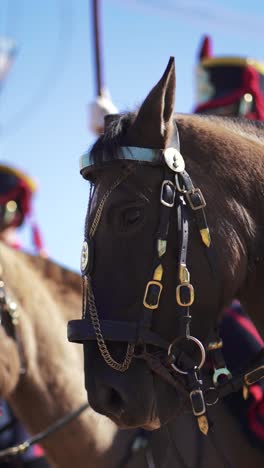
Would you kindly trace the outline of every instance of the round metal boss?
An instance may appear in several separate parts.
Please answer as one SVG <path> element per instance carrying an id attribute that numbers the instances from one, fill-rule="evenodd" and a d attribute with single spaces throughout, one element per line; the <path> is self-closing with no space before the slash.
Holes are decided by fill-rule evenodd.
<path id="1" fill-rule="evenodd" d="M 194 365 L 194 369 L 196 366 L 199 370 L 202 367 L 205 361 L 206 355 L 204 347 L 202 343 L 196 338 L 192 336 L 185 336 L 187 337 L 182 337 L 178 338 L 171 343 L 168 349 L 168 356 L 169 356 L 174 353 L 172 351 L 174 346 L 181 341 L 185 340 L 189 341 L 193 341 L 198 347 L 201 354 L 201 357 L 200 362 Z M 188 374 L 188 370 L 186 371 L 178 367 L 173 363 L 171 363 L 171 365 L 173 369 L 181 374 L 185 374 L 186 375 Z"/>
<path id="2" fill-rule="evenodd" d="M 81 272 L 84 272 L 86 269 L 88 265 L 89 259 L 89 248 L 88 243 L 85 239 L 82 246 L 81 255 Z"/>
<path id="3" fill-rule="evenodd" d="M 164 153 L 164 158 L 167 165 L 172 171 L 176 172 L 180 172 L 184 171 L 185 167 L 185 163 L 183 158 L 181 154 L 176 148 L 170 147 L 164 150 L 163 155 Z"/>

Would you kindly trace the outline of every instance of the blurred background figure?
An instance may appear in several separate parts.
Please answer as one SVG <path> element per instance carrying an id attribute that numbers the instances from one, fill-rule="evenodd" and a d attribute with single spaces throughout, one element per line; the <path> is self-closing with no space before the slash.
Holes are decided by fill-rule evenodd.
<path id="1" fill-rule="evenodd" d="M 32 217 L 32 200 L 37 188 L 36 182 L 30 177 L 25 174 L 21 171 L 13 167 L 4 164 L 0 164 L 0 239 L 12 247 L 17 248 L 22 248 L 18 233 L 18 229 L 28 221 L 31 225 L 32 235 L 32 241 L 35 252 L 42 255 L 46 255 L 41 236 L 38 228 Z"/>
<path id="2" fill-rule="evenodd" d="M 95 92 L 96 98 L 91 104 L 89 110 L 89 128 L 94 135 L 98 136 L 104 132 L 104 117 L 109 114 L 113 114 L 118 113 L 118 109 L 113 103 L 109 92 L 104 83 L 105 79 L 103 75 L 103 56 L 102 43 L 101 20 L 101 4 L 100 0 L 91 0 L 91 23 L 93 47 L 94 70 L 95 80 Z"/>
<path id="3" fill-rule="evenodd" d="M 207 36 L 203 38 L 199 53 L 199 61 L 196 76 L 197 101 L 194 113 L 207 114 L 231 117 L 239 117 L 249 119 L 264 120 L 264 63 L 248 58 L 229 56 L 214 57 L 212 53 L 212 40 Z M 264 347 L 264 343 L 253 323 L 249 317 L 244 311 L 239 301 L 234 300 L 232 304 L 224 310 L 223 316 L 220 326 L 220 334 L 224 342 L 223 352 L 228 366 L 232 372 L 242 367 L 244 363 L 249 361 Z M 247 394 L 242 395 L 242 392 L 228 398 L 231 410 L 235 412 L 252 442 L 263 447 L 264 441 L 264 382 L 260 381 L 249 388 Z"/>
<path id="4" fill-rule="evenodd" d="M 4 37 L 0 37 L 0 91 L 6 79 L 12 65 L 14 61 L 14 57 L 16 56 L 17 50 L 16 44 L 14 40 L 10 38 Z"/>
<path id="5" fill-rule="evenodd" d="M 100 95 L 98 95 L 94 102 L 91 103 L 90 108 L 90 130 L 97 136 L 103 133 L 104 129 L 104 117 L 108 114 L 113 114 L 118 113 L 118 110 L 111 100 L 109 92 L 107 90 L 103 90 Z"/>
<path id="6" fill-rule="evenodd" d="M 203 40 L 199 55 L 199 61 L 196 73 L 196 105 L 194 111 L 196 113 L 204 113 L 227 116 L 240 116 L 249 119 L 264 120 L 264 62 L 257 61 L 251 58 L 246 58 L 234 56 L 223 56 L 219 57 L 213 56 L 212 49 L 212 41 L 207 35 Z"/>
<path id="7" fill-rule="evenodd" d="M 36 184 L 33 179 L 20 171 L 7 165 L 0 164 L 0 240 L 12 247 L 18 249 L 22 248 L 17 231 L 30 217 L 32 213 L 32 198 L 36 190 Z M 6 401 L 0 401 L 0 450 L 17 445 L 25 441 L 29 436 L 23 426 L 17 419 Z M 15 466 L 23 468 L 49 468 L 49 465 L 44 456 L 44 452 L 39 445 L 35 445 L 24 454 L 17 456 L 16 458 L 6 462 L 1 462 L 1 468 L 10 468 Z M 36 252 L 42 255 L 45 253 L 39 231 L 36 225 L 31 220 L 32 235 L 34 248 Z"/>

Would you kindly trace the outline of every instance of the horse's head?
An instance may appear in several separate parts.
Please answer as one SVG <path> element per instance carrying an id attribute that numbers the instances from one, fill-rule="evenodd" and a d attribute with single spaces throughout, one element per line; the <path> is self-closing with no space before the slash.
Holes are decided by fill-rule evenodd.
<path id="1" fill-rule="evenodd" d="M 105 133 L 98 139 L 89 155 L 85 155 L 81 162 L 81 174 L 92 183 L 92 189 L 85 229 L 85 240 L 82 255 L 82 268 L 84 276 L 84 320 L 74 321 L 69 325 L 69 338 L 73 341 L 84 341 L 85 378 L 90 404 L 95 410 L 108 416 L 121 426 L 141 426 L 153 429 L 173 417 L 189 398 L 186 382 L 187 371 L 203 365 L 204 349 L 200 341 L 204 340 L 219 307 L 210 261 L 210 234 L 203 211 L 204 201 L 200 191 L 192 186 L 192 182 L 184 168 L 184 161 L 179 151 L 179 137 L 173 114 L 174 106 L 175 80 L 174 62 L 171 58 L 164 74 L 147 97 L 137 113 L 118 116 L 107 116 L 105 124 Z M 191 335 L 189 329 L 189 308 L 190 304 L 192 317 Z M 172 378 L 171 371 L 178 375 L 176 379 Z"/>

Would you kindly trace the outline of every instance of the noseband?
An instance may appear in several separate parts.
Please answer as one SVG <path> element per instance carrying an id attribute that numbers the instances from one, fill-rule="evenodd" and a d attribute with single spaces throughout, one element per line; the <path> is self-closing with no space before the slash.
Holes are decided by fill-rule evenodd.
<path id="1" fill-rule="evenodd" d="M 91 278 L 94 254 L 94 244 L 93 240 L 105 203 L 109 196 L 131 173 L 131 167 L 117 180 L 104 195 L 98 207 L 83 244 L 81 263 L 84 287 L 83 308 L 83 319 L 70 321 L 68 325 L 68 341 L 82 343 L 88 340 L 96 340 L 102 357 L 109 366 L 118 371 L 125 372 L 129 367 L 133 358 L 143 358 L 153 370 L 175 387 L 188 394 L 190 399 L 193 413 L 196 416 L 199 428 L 206 435 L 209 427 L 206 412 L 206 397 L 200 370 L 204 365 L 206 354 L 203 344 L 195 337 L 190 334 L 190 307 L 194 301 L 194 289 L 190 280 L 190 273 L 187 267 L 187 258 L 189 231 L 189 222 L 188 215 L 190 211 L 194 213 L 201 240 L 204 246 L 216 287 L 216 294 L 219 294 L 219 284 L 214 251 L 204 209 L 206 204 L 200 189 L 194 186 L 190 177 L 185 168 L 185 163 L 180 151 L 178 130 L 175 123 L 173 135 L 166 149 L 161 150 L 133 147 L 121 147 L 122 156 L 120 159 L 162 166 L 164 173 L 160 194 L 160 212 L 156 251 L 153 258 L 152 275 L 146 285 L 142 305 L 143 310 L 141 320 L 136 322 L 103 320 L 99 318 L 92 289 Z M 163 287 L 163 262 L 166 251 L 171 218 L 174 205 L 177 211 L 178 249 L 176 300 L 175 312 L 178 321 L 176 337 L 171 344 L 153 330 L 153 311 L 158 309 Z M 246 384 L 245 373 L 241 374 L 238 379 L 234 379 L 226 367 L 221 352 L 222 342 L 214 335 L 207 349 L 214 364 L 213 384 L 210 390 L 218 388 L 213 397 L 213 404 L 221 397 Z M 111 355 L 107 346 L 107 341 L 122 342 L 128 343 L 126 354 L 123 362 L 117 362 Z M 81 173 L 86 179 L 91 166 L 90 155 L 86 154 L 81 159 Z M 190 344 L 196 348 L 198 358 L 191 358 L 185 351 Z M 147 352 L 147 345 L 152 345 L 163 351 L 156 354 Z M 252 371 L 258 373 L 258 379 L 264 377 L 264 366 L 259 366 Z M 173 378 L 172 374 L 178 374 L 178 379 Z M 161 358 L 165 353 L 166 359 Z"/>

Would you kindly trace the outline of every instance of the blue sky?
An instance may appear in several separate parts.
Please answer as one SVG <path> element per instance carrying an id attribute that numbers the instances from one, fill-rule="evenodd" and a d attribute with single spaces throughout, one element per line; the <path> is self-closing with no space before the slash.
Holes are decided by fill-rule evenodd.
<path id="1" fill-rule="evenodd" d="M 89 0 L 46 0 L 40 3 L 33 0 L 0 0 L 0 35 L 9 35 L 17 41 L 18 54 L 13 67 L 0 95 L 0 160 L 14 164 L 35 177 L 40 185 L 34 204 L 34 210 L 51 257 L 66 266 L 78 270 L 88 192 L 88 184 L 80 177 L 78 166 L 79 156 L 93 143 L 94 137 L 88 129 L 89 103 L 95 98 L 94 68 Z M 194 77 L 197 54 L 201 38 L 205 33 L 212 36 L 215 54 L 250 56 L 264 61 L 264 1 L 253 0 L 249 3 L 233 0 L 101 0 L 103 56 L 105 84 L 109 90 L 113 100 L 120 110 L 132 109 L 140 103 L 162 74 L 170 56 L 175 56 L 177 73 L 176 110 L 180 112 L 191 112 L 195 104 Z M 30 250 L 29 230 L 25 228 L 21 233 L 26 247 Z"/>

